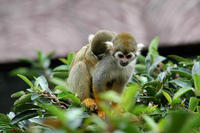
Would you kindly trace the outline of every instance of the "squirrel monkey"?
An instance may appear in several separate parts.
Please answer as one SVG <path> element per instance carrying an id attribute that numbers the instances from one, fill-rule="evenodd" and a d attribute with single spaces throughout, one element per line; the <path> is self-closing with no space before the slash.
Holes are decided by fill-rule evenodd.
<path id="1" fill-rule="evenodd" d="M 73 93 L 74 92 L 75 92 L 83 103 L 92 110 L 96 110 L 97 106 L 94 100 L 93 101 L 92 84 L 92 76 L 96 65 L 99 60 L 105 55 L 106 51 L 109 51 L 110 47 L 107 43 L 108 41 L 112 41 L 113 39 L 116 35 L 116 33 L 110 31 L 102 30 L 93 35 L 89 35 L 89 44 L 81 48 L 79 52 L 77 52 L 71 64 L 69 74 L 68 81 L 69 87 Z"/>
<path id="2" fill-rule="evenodd" d="M 112 40 L 113 46 L 111 50 L 110 51 L 106 51 L 105 56 L 97 63 L 92 77 L 93 87 L 93 91 L 94 95 L 97 105 L 98 105 L 100 98 L 99 100 L 98 94 L 107 90 L 113 90 L 119 93 L 121 93 L 125 87 L 125 86 L 131 77 L 133 72 L 136 61 L 137 56 L 139 55 L 141 50 L 143 46 L 143 44 L 137 44 L 135 40 L 131 34 L 127 33 L 120 33 Z M 102 117 L 104 119 L 105 115 L 99 108 L 98 113 L 98 115 Z"/>
<path id="3" fill-rule="evenodd" d="M 142 45 L 138 45 L 132 35 L 128 33 L 123 33 L 117 34 L 110 31 L 101 31 L 96 33 L 90 43 L 81 49 L 76 55 L 72 63 L 68 79 L 69 85 L 73 92 L 77 93 L 79 97 L 87 107 L 88 107 L 92 110 L 97 109 L 97 106 L 100 100 L 98 97 L 98 94 L 107 90 L 114 90 L 118 92 L 121 92 L 132 75 L 137 56 L 140 52 Z M 98 114 L 101 118 L 105 117 L 104 113 L 98 108 Z M 112 45 L 108 44 L 112 43 Z"/>

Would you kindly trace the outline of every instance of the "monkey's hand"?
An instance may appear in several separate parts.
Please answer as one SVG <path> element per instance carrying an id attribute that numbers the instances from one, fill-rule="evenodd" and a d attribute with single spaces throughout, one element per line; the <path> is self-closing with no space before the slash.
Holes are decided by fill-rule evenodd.
<path id="1" fill-rule="evenodd" d="M 94 111 L 98 109 L 96 102 L 91 98 L 87 98 L 83 100 L 83 102 L 87 108 L 88 107 L 91 111 Z"/>
<path id="2" fill-rule="evenodd" d="M 105 120 L 106 116 L 104 111 L 100 110 L 98 110 L 98 115 L 101 119 Z"/>

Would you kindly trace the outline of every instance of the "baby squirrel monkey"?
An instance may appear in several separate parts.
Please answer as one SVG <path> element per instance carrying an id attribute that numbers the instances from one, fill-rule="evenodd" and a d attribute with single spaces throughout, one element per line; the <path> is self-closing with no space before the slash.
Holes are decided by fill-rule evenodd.
<path id="1" fill-rule="evenodd" d="M 132 75 L 135 63 L 136 63 L 136 58 L 139 54 L 143 46 L 140 44 L 138 45 L 132 35 L 128 33 L 123 33 L 117 34 L 113 32 L 109 31 L 98 31 L 94 36 L 90 42 L 77 53 L 73 61 L 70 69 L 68 81 L 70 89 L 74 92 L 77 93 L 78 97 L 82 100 L 84 104 L 92 110 L 96 110 L 98 104 L 100 100 L 98 94 L 107 90 L 114 90 L 120 93 L 124 88 L 128 81 Z M 98 114 L 101 118 L 105 118 L 105 113 L 98 109 Z"/>

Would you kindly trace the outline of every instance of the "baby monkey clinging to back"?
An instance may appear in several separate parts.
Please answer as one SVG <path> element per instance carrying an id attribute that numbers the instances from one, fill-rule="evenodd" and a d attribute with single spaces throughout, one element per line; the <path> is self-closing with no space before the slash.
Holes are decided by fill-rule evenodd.
<path id="1" fill-rule="evenodd" d="M 132 75 L 137 55 L 139 54 L 142 47 L 138 45 L 132 35 L 128 33 L 124 33 L 116 34 L 110 31 L 101 31 L 96 33 L 91 41 L 83 51 L 83 48 L 78 52 L 72 63 L 68 79 L 69 85 L 73 92 L 77 93 L 81 99 L 89 108 L 93 108 L 97 107 L 99 101 L 98 94 L 107 90 L 114 90 L 118 92 L 121 92 L 125 86 Z M 105 117 L 104 113 L 98 108 L 98 114 L 101 118 Z M 108 41 L 113 44 L 108 46 Z"/>
<path id="2" fill-rule="evenodd" d="M 105 55 L 96 65 L 94 73 L 92 77 L 93 85 L 97 90 L 97 91 L 114 90 L 118 92 L 121 92 L 128 81 L 132 74 L 133 70 L 136 60 L 138 48 L 137 49 L 137 44 L 135 40 L 130 34 L 126 33 L 119 33 L 113 40 L 113 46 L 111 50 L 106 52 Z"/>

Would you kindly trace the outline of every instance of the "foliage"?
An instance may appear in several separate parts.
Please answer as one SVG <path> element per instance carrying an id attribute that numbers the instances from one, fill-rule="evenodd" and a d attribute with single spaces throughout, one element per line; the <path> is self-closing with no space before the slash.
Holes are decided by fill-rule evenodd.
<path id="1" fill-rule="evenodd" d="M 18 98 L 15 102 L 12 111 L 8 114 L 0 114 L 0 131 L 4 133 L 9 132 L 17 132 L 21 133 L 25 132 L 36 133 L 50 132 L 59 133 L 65 132 L 74 133 L 80 133 L 84 132 L 95 133 L 107 132 L 122 133 L 189 133 L 187 132 L 194 133 L 200 132 L 200 108 L 199 104 L 200 86 L 200 59 L 199 55 L 196 59 L 189 59 L 173 55 L 166 57 L 159 55 L 158 48 L 159 38 L 155 37 L 150 44 L 147 56 L 139 56 L 137 65 L 135 67 L 135 73 L 130 82 L 121 95 L 111 90 L 99 95 L 105 101 L 99 104 L 106 114 L 106 120 L 103 120 L 98 117 L 95 111 L 91 111 L 84 106 L 76 95 L 70 92 L 66 81 L 70 64 L 75 54 L 68 55 L 68 59 L 62 58 L 58 59 L 65 64 L 61 65 L 53 69 L 49 68 L 50 64 L 50 58 L 52 54 L 45 55 L 38 51 L 38 57 L 36 61 L 28 59 L 23 60 L 32 64 L 32 68 L 18 68 L 12 71 L 12 74 L 17 73 L 22 80 L 30 86 L 26 90 L 17 92 L 12 95 L 13 98 Z M 112 106 L 109 104 L 111 101 L 117 104 L 117 106 Z"/>

